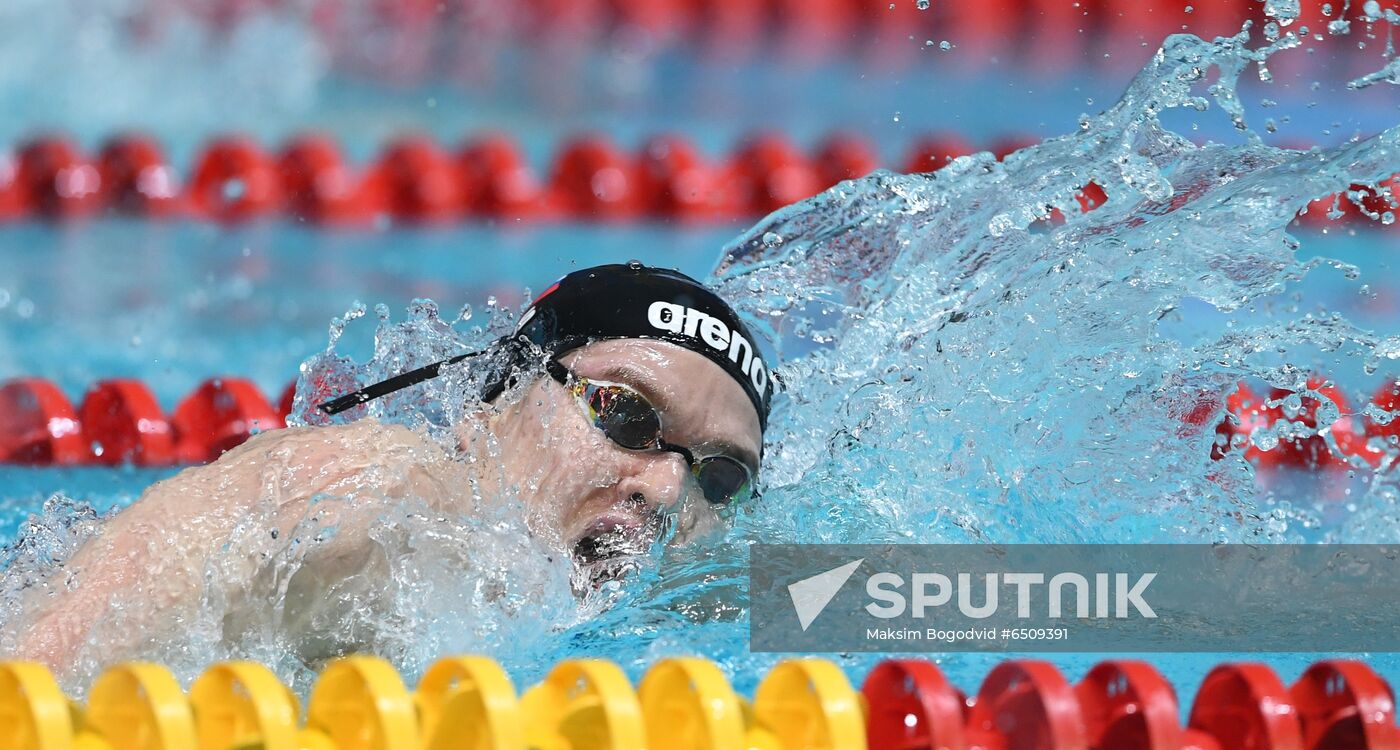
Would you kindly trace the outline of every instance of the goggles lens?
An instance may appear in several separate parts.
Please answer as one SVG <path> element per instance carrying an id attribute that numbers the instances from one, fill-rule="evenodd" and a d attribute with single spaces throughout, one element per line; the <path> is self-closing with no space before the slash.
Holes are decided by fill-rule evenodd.
<path id="1" fill-rule="evenodd" d="M 629 449 L 642 450 L 658 446 L 661 432 L 661 423 L 656 410 L 638 393 L 618 385 L 599 385 L 582 381 L 585 398 L 595 425 L 613 441 Z"/>
<path id="2" fill-rule="evenodd" d="M 691 470 L 707 501 L 715 505 L 725 505 L 750 493 L 753 475 L 747 466 L 733 457 L 722 455 L 710 456 L 696 460 L 689 450 L 664 442 L 660 416 L 655 408 L 642 394 L 625 385 L 596 383 L 575 375 L 570 389 L 584 404 L 594 425 L 615 443 L 632 450 L 664 449 L 681 453 L 691 463 Z M 565 384 L 567 376 L 550 368 L 557 380 Z"/>
<path id="3" fill-rule="evenodd" d="M 707 500 L 713 504 L 724 505 L 737 498 L 749 496 L 750 492 L 751 477 L 749 469 L 737 460 L 727 456 L 714 456 L 702 459 L 692 465 L 693 472 Z"/>

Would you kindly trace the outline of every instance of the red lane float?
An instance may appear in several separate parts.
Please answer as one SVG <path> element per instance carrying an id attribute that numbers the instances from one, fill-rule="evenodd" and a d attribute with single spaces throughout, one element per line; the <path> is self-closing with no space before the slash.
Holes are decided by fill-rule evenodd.
<path id="1" fill-rule="evenodd" d="M 688 141 L 678 136 L 661 136 L 648 141 L 642 148 L 637 169 L 638 191 L 650 216 L 663 219 L 695 220 L 712 218 L 723 210 L 715 171 Z"/>
<path id="2" fill-rule="evenodd" d="M 1082 212 L 1086 213 L 1095 209 L 1103 205 L 1108 199 L 1106 192 L 1101 186 L 1094 182 L 1090 182 L 1076 193 L 1075 198 Z"/>
<path id="3" fill-rule="evenodd" d="M 1302 729 L 1304 746 L 1308 748 L 1400 748 L 1400 732 L 1396 726 L 1395 700 L 1391 687 L 1362 661 L 1334 660 L 1313 664 L 1290 689 L 1290 698 L 1296 709 Z"/>
<path id="4" fill-rule="evenodd" d="M 370 179 L 378 182 L 385 193 L 389 210 L 398 219 L 419 223 L 443 223 L 459 217 L 465 212 L 465 201 L 461 181 L 452 159 L 427 137 L 409 136 L 392 142 L 379 161 Z"/>
<path id="5" fill-rule="evenodd" d="M 728 61 L 746 59 L 765 47 L 766 25 L 770 17 L 769 8 L 759 2 L 743 0 L 731 2 L 694 0 L 697 34 L 696 44 L 705 52 L 717 59 Z"/>
<path id="6" fill-rule="evenodd" d="M 823 190 L 842 181 L 863 177 L 879 167 L 879 158 L 871 144 L 855 135 L 843 133 L 838 133 L 830 136 L 817 147 L 814 158 L 820 179 L 819 186 Z"/>
<path id="7" fill-rule="evenodd" d="M 529 166 L 512 140 L 502 136 L 489 136 L 467 143 L 457 153 L 456 164 L 467 202 L 467 215 L 508 219 L 536 218 L 546 213 L 544 187 Z"/>
<path id="8" fill-rule="evenodd" d="M 550 189 L 553 202 L 562 207 L 564 214 L 580 218 L 613 221 L 630 219 L 639 215 L 643 204 L 637 186 L 636 166 L 633 161 L 605 139 L 596 137 L 577 139 L 566 146 L 558 159 Z"/>
<path id="9" fill-rule="evenodd" d="M 360 179 L 343 160 L 338 145 L 327 136 L 309 135 L 295 139 L 283 150 L 278 161 L 278 170 L 289 213 L 297 219 L 319 223 L 335 225 L 367 221 L 384 210 L 384 198 L 376 189 L 378 184 Z"/>
<path id="10" fill-rule="evenodd" d="M 179 403 L 172 418 L 165 414 L 147 386 L 133 379 L 111 379 L 98 382 L 88 390 L 77 410 L 55 384 L 40 378 L 21 378 L 0 383 L 0 463 L 36 465 L 71 465 L 78 464 L 159 466 L 210 461 L 260 431 L 282 428 L 291 409 L 295 384 L 289 384 L 274 409 L 251 382 L 238 378 L 209 379 Z"/>
<path id="11" fill-rule="evenodd" d="M 851 31 L 858 22 L 856 5 L 848 0 L 770 0 L 774 42 L 768 48 L 779 57 L 811 64 L 834 57 L 850 41 Z"/>
<path id="12" fill-rule="evenodd" d="M 1217 740 L 1225 748 L 1233 750 L 1310 750 L 1303 744 L 1301 728 L 1288 691 L 1272 669 L 1262 664 L 1225 664 L 1212 670 L 1199 689 L 1189 719 L 1190 727 Z"/>
<path id="13" fill-rule="evenodd" d="M 1075 698 L 1075 692 L 1055 667 L 1048 662 L 1025 660 L 1004 662 L 993 669 L 984 681 L 968 714 L 967 730 L 976 747 L 1003 750 L 1049 750 L 1056 748 L 1089 748 L 1087 730 Z"/>
<path id="14" fill-rule="evenodd" d="M 192 174 L 187 195 L 192 213 L 198 217 L 220 221 L 236 222 L 266 217 L 282 209 L 282 185 L 274 162 L 254 141 L 241 137 L 228 137 L 215 140 L 203 152 Z"/>
<path id="15" fill-rule="evenodd" d="M 166 160 L 159 147 L 152 139 L 137 135 L 113 137 L 102 149 L 98 160 L 100 176 L 106 203 L 114 210 L 123 214 L 165 217 L 175 213 L 179 207 L 180 187 L 176 173 Z"/>
<path id="16" fill-rule="evenodd" d="M 1138 661 L 1104 661 L 1093 667 L 1077 685 L 1071 685 L 1051 663 L 1029 660 L 1001 662 L 988 674 L 973 702 L 948 683 L 934 664 L 919 660 L 892 660 L 879 663 L 867 676 L 860 690 L 868 707 L 867 744 L 871 749 L 924 750 L 1393 750 L 1398 747 L 1394 697 L 1389 685 L 1363 662 L 1336 660 L 1313 664 L 1290 689 L 1267 666 L 1256 664 L 1224 664 L 1209 672 L 1198 691 L 1185 727 L 1181 726 L 1176 691 L 1150 664 Z"/>
<path id="17" fill-rule="evenodd" d="M 17 183 L 20 187 L 22 203 L 39 215 L 56 219 L 72 219 L 90 215 L 100 207 L 101 176 L 97 167 L 85 158 L 71 142 L 57 138 L 42 138 L 27 143 L 19 150 Z"/>
<path id="18" fill-rule="evenodd" d="M 79 421 L 71 403 L 53 383 L 37 378 L 21 378 L 0 385 L 0 462 L 25 464 L 82 464 L 90 455 L 83 438 Z"/>
<path id="19" fill-rule="evenodd" d="M 821 181 L 809 159 L 784 138 L 774 135 L 760 135 L 745 143 L 730 161 L 727 178 L 729 199 L 735 212 L 741 215 L 768 213 L 816 194 L 820 189 Z"/>
<path id="20" fill-rule="evenodd" d="M 168 430 L 160 426 L 164 419 L 146 387 L 133 381 L 102 381 L 92 388 L 77 411 L 53 384 L 34 377 L 0 383 L 0 463 L 158 463 L 210 460 L 255 432 L 281 426 L 292 409 L 293 384 L 282 391 L 274 408 L 249 382 L 236 378 L 210 379 L 181 404 Z M 1400 448 L 1400 379 L 1390 380 L 1375 391 L 1366 410 L 1355 409 L 1338 387 L 1321 375 L 1313 375 L 1302 393 L 1273 388 L 1265 398 L 1242 382 L 1226 396 L 1206 392 L 1171 408 L 1170 415 L 1181 423 L 1183 438 L 1207 430 L 1224 402 L 1225 415 L 1216 425 L 1210 457 L 1218 461 L 1234 450 L 1260 469 L 1286 468 L 1324 470 L 1381 465 L 1389 452 Z M 314 383 L 313 401 L 330 398 L 354 385 L 349 383 Z M 161 436 L 168 431 L 176 442 L 172 460 Z M 101 449 L 92 456 L 91 445 Z"/>
<path id="21" fill-rule="evenodd" d="M 1217 740 L 1196 730 L 1183 728 L 1179 723 L 1177 698 L 1171 685 L 1148 662 L 1126 661 L 1103 662 L 1093 667 L 1075 689 L 1092 747 L 1120 750 L 1150 750 L 1154 748 L 1191 748 L 1195 750 L 1224 750 Z"/>
<path id="22" fill-rule="evenodd" d="M 177 407 L 172 421 L 178 438 L 176 450 L 181 460 L 191 463 L 211 461 L 245 441 L 255 433 L 285 426 L 284 421 L 251 382 L 240 378 L 223 378 L 206 380 Z"/>
<path id="23" fill-rule="evenodd" d="M 408 223 L 440 223 L 471 219 L 520 220 L 630 221 L 652 218 L 735 222 L 747 220 L 811 196 L 840 181 L 867 174 L 880 165 L 872 144 L 849 134 L 834 134 L 804 153 L 784 138 L 770 134 L 750 138 L 728 158 L 709 162 L 691 143 L 672 135 L 649 140 L 635 153 L 624 152 L 601 138 L 574 139 L 555 157 L 548 184 L 539 179 L 512 140 L 498 135 L 475 139 L 450 154 L 426 137 L 410 136 L 393 140 L 369 167 L 357 168 L 345 162 L 335 141 L 323 135 L 304 135 L 287 144 L 274 159 L 248 138 L 230 137 L 213 141 L 198 157 L 191 177 L 184 186 L 153 140 L 125 135 L 106 144 L 94 166 L 69 142 L 53 138 L 34 140 L 11 158 L 0 152 L 0 221 L 35 216 L 61 221 L 105 210 L 151 217 L 183 215 L 226 223 L 285 216 L 319 224 L 367 227 L 386 216 Z M 1391 224 L 1400 205 L 1400 180 L 1386 180 L 1376 186 L 1353 186 L 1346 194 L 1317 200 L 1298 216 L 1301 226 L 1326 228 L 1339 220 L 1376 227 Z M 976 149 L 955 135 L 943 134 L 916 140 L 902 164 L 904 173 L 930 172 Z M 1091 211 L 1109 200 L 1103 186 L 1091 182 L 1074 194 L 1081 212 Z M 1037 142 L 1031 137 L 997 139 L 987 147 L 998 159 Z M 1335 202 L 1337 219 L 1327 217 Z"/>
<path id="24" fill-rule="evenodd" d="M 93 463 L 112 465 L 131 463 L 141 465 L 168 465 L 176 462 L 174 432 L 154 396 L 144 384 L 134 379 L 113 379 L 99 382 L 86 394 L 78 411 L 78 417 L 90 447 Z"/>
<path id="25" fill-rule="evenodd" d="M 939 669 L 931 663 L 917 660 L 890 660 L 879 663 L 867 676 L 861 689 L 870 710 L 867 720 L 868 746 L 872 748 L 945 748 L 949 750 L 962 750 L 968 747 L 965 728 L 968 708 L 966 697 L 948 682 Z"/>

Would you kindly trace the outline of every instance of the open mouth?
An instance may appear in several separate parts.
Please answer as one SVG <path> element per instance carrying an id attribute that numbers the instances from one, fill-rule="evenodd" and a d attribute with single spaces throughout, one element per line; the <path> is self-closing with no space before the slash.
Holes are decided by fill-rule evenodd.
<path id="1" fill-rule="evenodd" d="M 571 551 L 576 570 L 575 580 L 576 588 L 587 590 L 596 589 L 608 581 L 620 579 L 637 566 L 636 558 L 647 551 L 649 544 L 647 527 L 632 520 L 603 519 L 593 524 L 574 544 Z"/>

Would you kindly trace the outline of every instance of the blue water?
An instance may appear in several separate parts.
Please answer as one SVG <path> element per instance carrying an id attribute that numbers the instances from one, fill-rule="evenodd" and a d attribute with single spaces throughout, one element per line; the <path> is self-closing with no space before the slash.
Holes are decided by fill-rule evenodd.
<path id="1" fill-rule="evenodd" d="M 74 397 L 101 376 L 140 376 L 168 409 L 207 375 L 243 374 L 275 396 L 307 358 L 326 348 L 329 322 L 357 302 L 387 304 L 399 319 L 414 298 L 433 298 L 448 316 L 466 303 L 481 311 L 491 296 L 508 309 L 571 268 L 633 257 L 704 276 L 725 258 L 724 284 L 752 314 L 789 309 L 773 327 L 791 388 L 775 418 L 764 496 L 713 555 L 699 561 L 666 557 L 607 611 L 582 621 L 551 611 L 538 618 L 500 612 L 494 629 L 440 602 L 407 603 L 394 657 L 409 674 L 443 650 L 483 650 L 501 659 L 524 685 L 561 657 L 585 654 L 613 657 L 635 676 L 663 654 L 701 653 L 720 661 L 741 690 L 750 691 L 775 657 L 749 654 L 742 600 L 747 541 L 1395 541 L 1400 532 L 1392 474 L 1358 472 L 1339 487 L 1315 487 L 1306 476 L 1257 481 L 1243 461 L 1209 462 L 1209 435 L 1179 436 L 1158 407 L 1198 386 L 1219 391 L 1240 378 L 1287 385 L 1310 367 L 1329 373 L 1357 403 L 1394 369 L 1393 356 L 1367 366 L 1400 332 L 1400 253 L 1393 228 L 1300 234 L 1296 250 L 1282 233 L 1299 200 L 1397 170 L 1395 136 L 1311 161 L 1246 142 L 1215 105 L 1202 115 L 1166 85 L 1159 131 L 1143 87 L 1084 131 L 1000 167 L 972 160 L 937 179 L 879 176 L 780 214 L 738 239 L 744 227 L 493 227 L 341 234 L 279 224 L 233 229 L 106 220 L 66 227 L 31 224 L 0 227 L 0 377 L 43 374 Z M 583 126 L 608 130 L 625 142 L 664 128 L 679 128 L 715 152 L 752 125 L 787 127 L 801 141 L 841 125 L 875 134 L 887 155 L 898 155 L 912 133 L 951 126 L 969 132 L 1073 133 L 1079 113 L 1100 111 L 1127 82 L 1086 73 L 1056 81 L 1028 80 L 1009 70 L 936 83 L 926 68 L 867 82 L 858 69 L 826 70 L 780 94 L 781 77 L 673 72 L 671 98 L 627 98 L 633 108 L 582 98 L 556 118 L 534 116 L 530 95 L 477 107 L 482 96 L 429 87 L 389 93 L 339 81 L 320 68 L 278 83 L 246 52 L 227 56 L 281 94 L 256 103 L 241 89 L 224 106 L 206 111 L 142 94 L 141 81 L 162 59 L 139 60 L 118 71 L 137 105 L 103 93 L 76 96 L 83 76 L 60 80 L 50 93 L 9 83 L 0 96 L 30 102 L 35 119 L 0 126 L 3 138 L 52 124 L 94 143 L 116 126 L 139 126 L 169 139 L 180 157 L 213 131 L 236 126 L 273 139 L 312 123 L 335 131 L 362 157 L 388 132 L 417 125 L 449 139 L 482 125 L 513 130 L 540 159 L 558 134 Z M 1386 85 L 1349 96 L 1333 81 L 1316 94 L 1301 80 L 1242 89 L 1250 122 L 1289 118 L 1278 134 L 1328 144 L 1394 124 L 1396 96 Z M 56 492 L 106 510 L 123 505 L 169 470 L 0 469 L 0 540 L 13 540 L 24 520 Z M 1264 659 L 1289 681 L 1320 655 L 1146 655 L 1188 697 L 1209 666 L 1231 658 Z M 1039 202 L 1055 202 L 1090 177 L 1110 186 L 1110 205 L 1052 232 L 1026 230 Z M 1000 655 L 947 655 L 939 660 L 956 683 L 970 692 Z M 365 362 L 375 351 L 373 317 L 351 323 L 335 350 Z M 1161 180 L 1182 192 L 1193 174 L 1209 187 L 1187 213 L 1161 211 Z M 1107 654 L 1052 656 L 1073 680 Z M 231 73 L 217 58 L 176 88 Z M 58 535 L 70 513 L 59 507 L 33 533 Z M 834 655 L 858 681 L 873 659 Z M 712 82 L 717 98 L 679 96 L 697 80 Z M 1392 655 L 1369 660 L 1394 682 L 1400 663 Z M 1198 150 L 1176 137 L 1235 143 L 1230 149 Z M 1314 255 L 1336 259 L 1356 270 L 1308 263 Z M 1239 171 L 1236 183 L 1209 178 L 1226 168 Z M 1248 204 L 1263 191 L 1278 197 L 1276 204 Z M 966 321 L 938 329 L 956 309 Z M 1260 105 L 1260 90 L 1282 104 Z"/>
<path id="2" fill-rule="evenodd" d="M 256 12 L 231 30 L 214 29 L 165 3 L 163 33 L 143 38 L 130 19 L 143 0 L 13 0 L 0 9 L 0 110 L 23 114 L 0 119 L 0 144 L 49 130 L 67 134 L 92 147 L 118 131 L 137 130 L 157 136 L 178 164 L 188 164 L 199 145 L 215 134 L 238 130 L 273 144 L 306 129 L 335 133 L 354 159 L 368 159 L 387 138 L 408 131 L 426 132 L 450 143 L 483 130 L 510 133 L 538 165 L 544 163 L 562 138 L 589 130 L 632 146 L 659 132 L 680 132 L 717 157 L 752 130 L 774 130 L 807 145 L 832 130 L 848 129 L 870 138 L 890 165 L 901 163 L 911 139 L 930 131 L 954 131 L 983 146 L 1004 135 L 1046 136 L 1062 133 L 1082 113 L 1098 111 L 1116 99 L 1136 71 L 1149 61 L 1161 40 L 1148 38 L 1105 54 L 1088 41 L 1054 65 L 1027 65 L 1015 55 L 1037 41 L 1039 29 L 1027 25 L 998 41 L 998 49 L 978 50 L 924 30 L 886 40 L 891 58 L 840 55 L 797 63 L 777 53 L 712 57 L 610 43 L 566 52 L 481 45 L 493 60 L 482 74 L 468 75 L 446 63 L 393 83 L 336 62 L 321 36 L 307 25 L 305 3 L 281 3 L 287 11 Z M 1346 82 L 1383 66 L 1385 23 L 1347 36 L 1316 41 L 1271 68 L 1272 82 L 1265 85 L 1252 70 L 1242 82 L 1242 103 L 1269 139 L 1331 143 L 1389 126 L 1400 102 L 1389 85 L 1349 92 Z M 1238 137 L 1227 120 L 1206 121 L 1168 112 L 1167 123 L 1189 135 L 1222 139 Z M 442 46 L 465 47 L 447 26 Z M 351 0 L 337 4 L 348 9 L 374 5 Z"/>
<path id="3" fill-rule="evenodd" d="M 468 303 L 481 308 L 492 294 L 504 305 L 518 306 L 527 287 L 539 291 L 570 269 L 640 257 L 702 276 L 713 266 L 720 248 L 740 227 L 670 228 L 663 225 L 627 227 L 548 226 L 501 229 L 475 227 L 359 233 L 323 232 L 282 224 L 230 230 L 208 225 L 105 220 L 61 229 L 40 224 L 0 226 L 0 249 L 6 261 L 0 268 L 0 333 L 0 378 L 42 373 L 76 396 L 95 379 L 111 376 L 141 376 L 163 403 L 172 403 L 205 377 L 223 372 L 251 378 L 274 397 L 294 378 L 300 362 L 325 346 L 329 321 L 358 301 L 404 309 L 413 298 L 430 297 L 451 312 Z M 351 335 L 345 343 L 352 348 L 369 340 Z"/>

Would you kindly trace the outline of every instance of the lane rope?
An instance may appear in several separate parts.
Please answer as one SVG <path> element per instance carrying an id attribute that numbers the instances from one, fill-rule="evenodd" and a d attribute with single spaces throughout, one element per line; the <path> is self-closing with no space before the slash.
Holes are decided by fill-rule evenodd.
<path id="1" fill-rule="evenodd" d="M 294 405 L 295 383 L 289 383 L 273 401 L 249 380 L 237 377 L 206 378 L 167 415 L 147 385 L 136 379 L 121 378 L 98 381 L 86 391 L 76 407 L 53 382 L 36 376 L 0 381 L 0 463 L 28 465 L 109 465 L 168 466 L 208 462 L 260 432 L 284 427 Z M 1400 378 L 1386 381 L 1368 398 L 1368 409 L 1357 409 L 1339 387 L 1321 375 L 1312 375 L 1300 391 L 1273 388 L 1259 391 L 1242 381 L 1228 394 L 1202 392 L 1184 400 L 1167 398 L 1160 402 L 1165 416 L 1179 424 L 1180 436 L 1207 439 L 1212 458 L 1218 460 L 1233 452 L 1242 452 L 1244 459 L 1260 469 L 1286 468 L 1331 471 L 1381 467 L 1400 447 Z M 1330 424 L 1319 428 L 1318 410 L 1342 415 Z M 317 404 L 334 394 L 314 394 Z"/>
<path id="2" fill-rule="evenodd" d="M 271 750 L 526 750 L 970 750 L 974 748 L 1013 748 L 1027 750 L 1383 750 L 1400 742 L 1391 687 L 1363 661 L 1329 660 L 1315 663 L 1289 687 L 1265 664 L 1223 663 L 1206 674 L 1183 727 L 1174 688 L 1147 661 L 1102 661 L 1073 685 L 1050 662 L 1022 659 L 1002 662 L 987 675 L 973 700 L 948 682 L 933 662 L 895 658 L 879 663 L 856 689 L 835 663 L 815 657 L 780 661 L 760 681 L 752 699 L 735 692 L 718 665 L 702 658 L 674 657 L 655 662 L 635 688 L 617 664 L 601 659 L 572 659 L 557 663 L 543 680 L 518 694 L 506 670 L 484 656 L 450 656 L 433 663 L 412 691 L 388 661 L 372 656 L 349 656 L 332 661 L 319 675 L 303 711 L 295 695 L 267 667 L 249 661 L 213 664 L 184 693 L 171 673 L 158 664 L 130 662 L 112 666 L 96 679 L 83 706 L 65 697 L 51 673 L 36 663 L 0 662 L 0 743 L 8 750 L 221 750 L 252 748 Z"/>
<path id="3" fill-rule="evenodd" d="M 778 134 L 757 134 L 741 142 L 731 153 L 712 160 L 682 136 L 658 135 L 630 153 L 603 137 L 583 136 L 568 140 L 553 158 L 547 176 L 536 173 L 510 138 L 498 135 L 481 136 L 452 149 L 421 136 L 408 135 L 390 140 L 368 165 L 348 164 L 335 140 L 320 134 L 295 138 L 274 152 L 243 136 L 218 137 L 203 146 L 187 175 L 171 165 L 154 139 L 132 135 L 113 137 L 92 156 L 62 137 L 39 137 L 0 154 L 0 224 L 37 219 L 65 223 L 100 215 L 134 216 L 149 220 L 187 219 L 232 224 L 280 219 L 346 229 L 375 230 L 394 225 L 442 225 L 457 222 L 606 222 L 736 223 L 749 221 L 883 166 L 873 143 L 852 134 L 836 132 L 806 152 Z M 1391 225 L 1400 206 L 1400 179 L 1373 186 L 1353 185 L 1349 191 L 1314 201 L 1299 217 L 1307 227 Z M 956 134 L 934 134 L 916 140 L 901 163 L 885 166 L 904 173 L 930 172 L 982 148 L 1000 158 L 1039 141 L 1027 136 L 1007 137 L 976 146 Z M 1112 198 L 1103 185 L 1088 183 L 1065 210 L 1092 211 Z M 1061 207 L 1048 211 L 1052 223 L 1064 220 Z"/>

